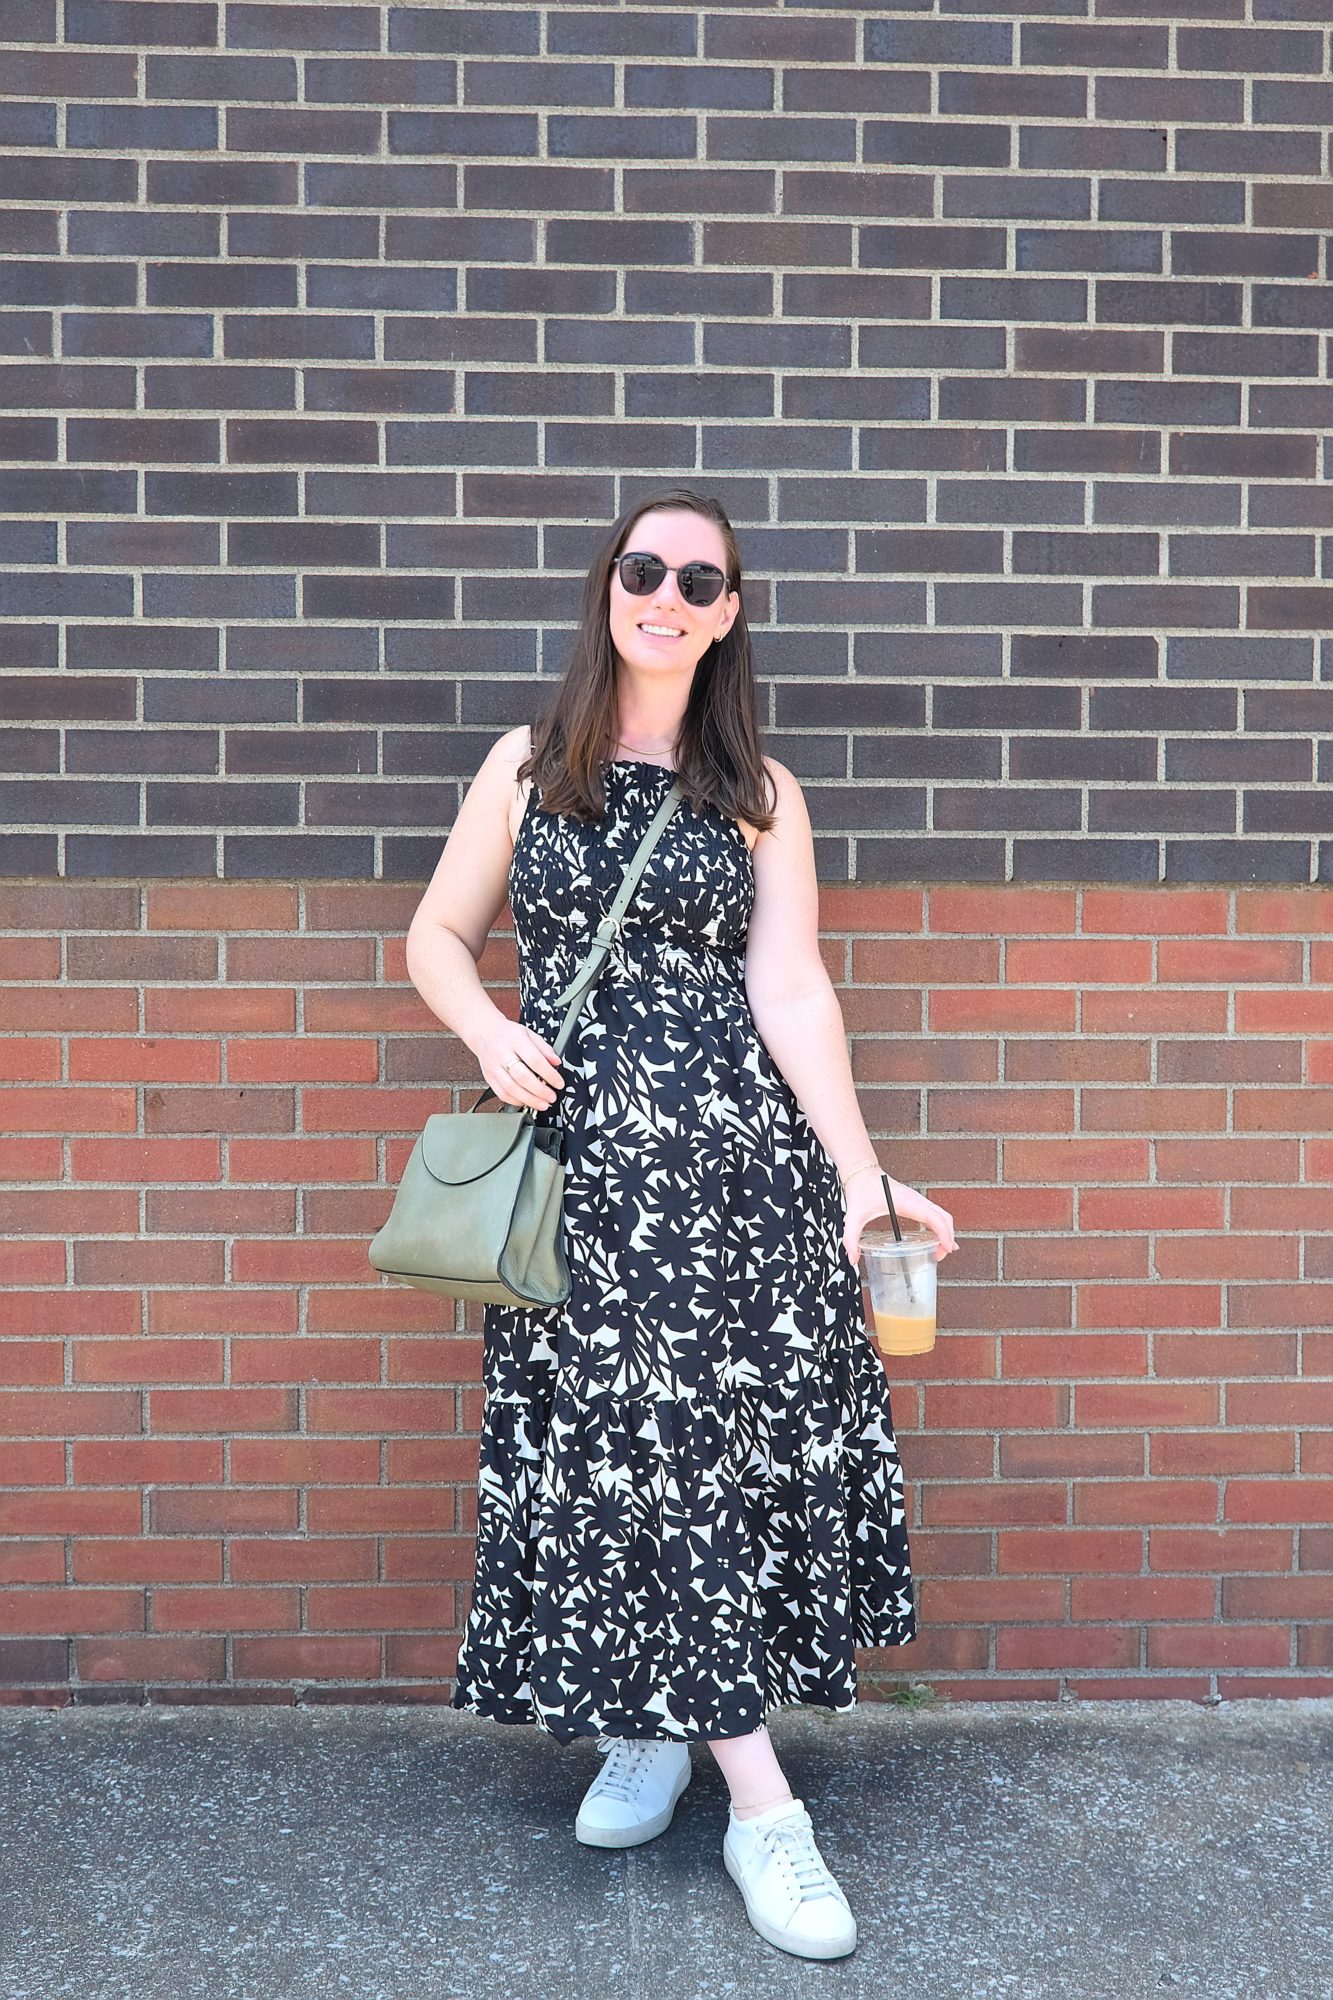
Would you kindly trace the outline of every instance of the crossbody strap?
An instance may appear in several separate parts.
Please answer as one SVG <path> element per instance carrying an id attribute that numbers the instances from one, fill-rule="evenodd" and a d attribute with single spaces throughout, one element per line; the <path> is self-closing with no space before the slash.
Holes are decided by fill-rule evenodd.
<path id="1" fill-rule="evenodd" d="M 677 783 L 672 783 L 627 866 L 615 898 L 594 934 L 594 941 L 569 983 L 554 999 L 557 1006 L 569 1002 L 568 1009 L 553 1044 L 558 1051 L 563 1051 L 580 1011 L 603 968 L 644 868 L 666 825 L 682 801 L 684 795 Z"/>

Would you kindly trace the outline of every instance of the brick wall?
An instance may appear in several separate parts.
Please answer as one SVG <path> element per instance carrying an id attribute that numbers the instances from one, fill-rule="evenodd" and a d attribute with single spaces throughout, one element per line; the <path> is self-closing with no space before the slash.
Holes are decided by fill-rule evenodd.
<path id="1" fill-rule="evenodd" d="M 891 1363 L 924 1616 L 915 1646 L 864 1658 L 868 1693 L 906 1674 L 969 1695 L 1333 1693 L 1333 692 L 1329 363 L 1332 91 L 1327 0 L 1086 0 L 701 10 L 0 0 L 0 1056 L 9 1088 L 0 1151 L 0 1700 L 445 1699 L 471 1566 L 480 1316 L 376 1280 L 364 1252 L 425 1113 L 472 1100 L 476 1067 L 405 982 L 401 938 L 468 778 L 495 733 L 539 709 L 559 674 L 591 539 L 636 493 L 683 479 L 723 498 L 741 536 L 769 747 L 800 775 L 816 828 L 827 960 L 842 999 L 863 1106 L 885 1163 L 953 1208 L 961 1235 L 929 1364 Z M 512 939 L 502 923 L 481 970 L 513 1011 Z"/>

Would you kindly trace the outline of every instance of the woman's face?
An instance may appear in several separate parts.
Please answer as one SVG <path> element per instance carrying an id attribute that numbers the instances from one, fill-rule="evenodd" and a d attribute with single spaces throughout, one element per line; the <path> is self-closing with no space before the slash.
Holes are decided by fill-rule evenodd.
<path id="1" fill-rule="evenodd" d="M 609 582 L 609 616 L 612 641 L 622 664 L 646 675 L 690 674 L 710 644 L 724 635 L 739 612 L 739 593 L 725 588 L 710 605 L 691 605 L 679 588 L 678 569 L 691 561 L 707 561 L 726 572 L 727 558 L 722 535 L 713 521 L 687 510 L 650 510 L 634 521 L 621 551 L 656 554 L 668 568 L 657 590 L 638 596 L 625 589 L 616 565 Z M 660 633 L 645 628 L 664 628 Z"/>

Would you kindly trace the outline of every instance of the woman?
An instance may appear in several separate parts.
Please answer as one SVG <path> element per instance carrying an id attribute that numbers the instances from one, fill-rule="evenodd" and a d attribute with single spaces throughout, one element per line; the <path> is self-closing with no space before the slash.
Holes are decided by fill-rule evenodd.
<path id="1" fill-rule="evenodd" d="M 406 941 L 410 976 L 431 1009 L 467 1043 L 495 1095 L 565 1128 L 565 1241 L 572 1296 L 555 1308 L 486 1307 L 476 1576 L 451 1705 L 504 1722 L 535 1722 L 562 1742 L 594 1734 L 605 1759 L 581 1806 L 575 1832 L 587 1844 L 626 1847 L 661 1833 L 691 1775 L 690 1742 L 707 1742 L 731 1794 L 723 1857 L 759 1934 L 796 1955 L 833 1958 L 854 1948 L 856 1923 L 779 1765 L 765 1723 L 775 1706 L 808 1703 L 845 1712 L 855 1706 L 854 1647 L 903 1644 L 916 1633 L 901 1475 L 883 1366 L 867 1334 L 857 1260 L 864 1225 L 888 1212 L 876 1157 L 856 1103 L 840 1009 L 820 956 L 813 840 L 800 784 L 759 748 L 753 666 L 734 531 L 717 502 L 679 489 L 622 514 L 589 568 L 572 660 L 546 717 L 498 738 L 469 788 Z M 554 1043 L 566 1011 L 559 1001 L 674 775 L 685 795 L 648 861 L 605 966 L 559 1059 Z M 483 991 L 475 965 L 508 898 L 518 951 L 519 1020 L 510 1019 Z M 955 1246 L 951 1215 L 914 1189 L 891 1182 L 898 1214 L 926 1224 L 944 1256 Z"/>

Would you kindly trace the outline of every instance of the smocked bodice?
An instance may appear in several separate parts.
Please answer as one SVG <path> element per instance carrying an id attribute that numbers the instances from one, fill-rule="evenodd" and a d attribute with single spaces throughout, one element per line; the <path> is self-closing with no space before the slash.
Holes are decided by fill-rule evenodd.
<path id="1" fill-rule="evenodd" d="M 613 902 L 625 870 L 673 779 L 669 768 L 642 761 L 617 761 L 604 766 L 605 813 L 598 822 L 545 812 L 533 788 L 514 844 L 509 890 L 519 964 L 520 1002 L 525 1012 L 563 989 L 588 951 L 597 926 Z M 742 988 L 745 946 L 755 890 L 750 852 L 739 824 L 709 805 L 698 813 L 684 799 L 665 828 L 642 873 L 601 976 L 607 982 L 670 980 Z"/>

